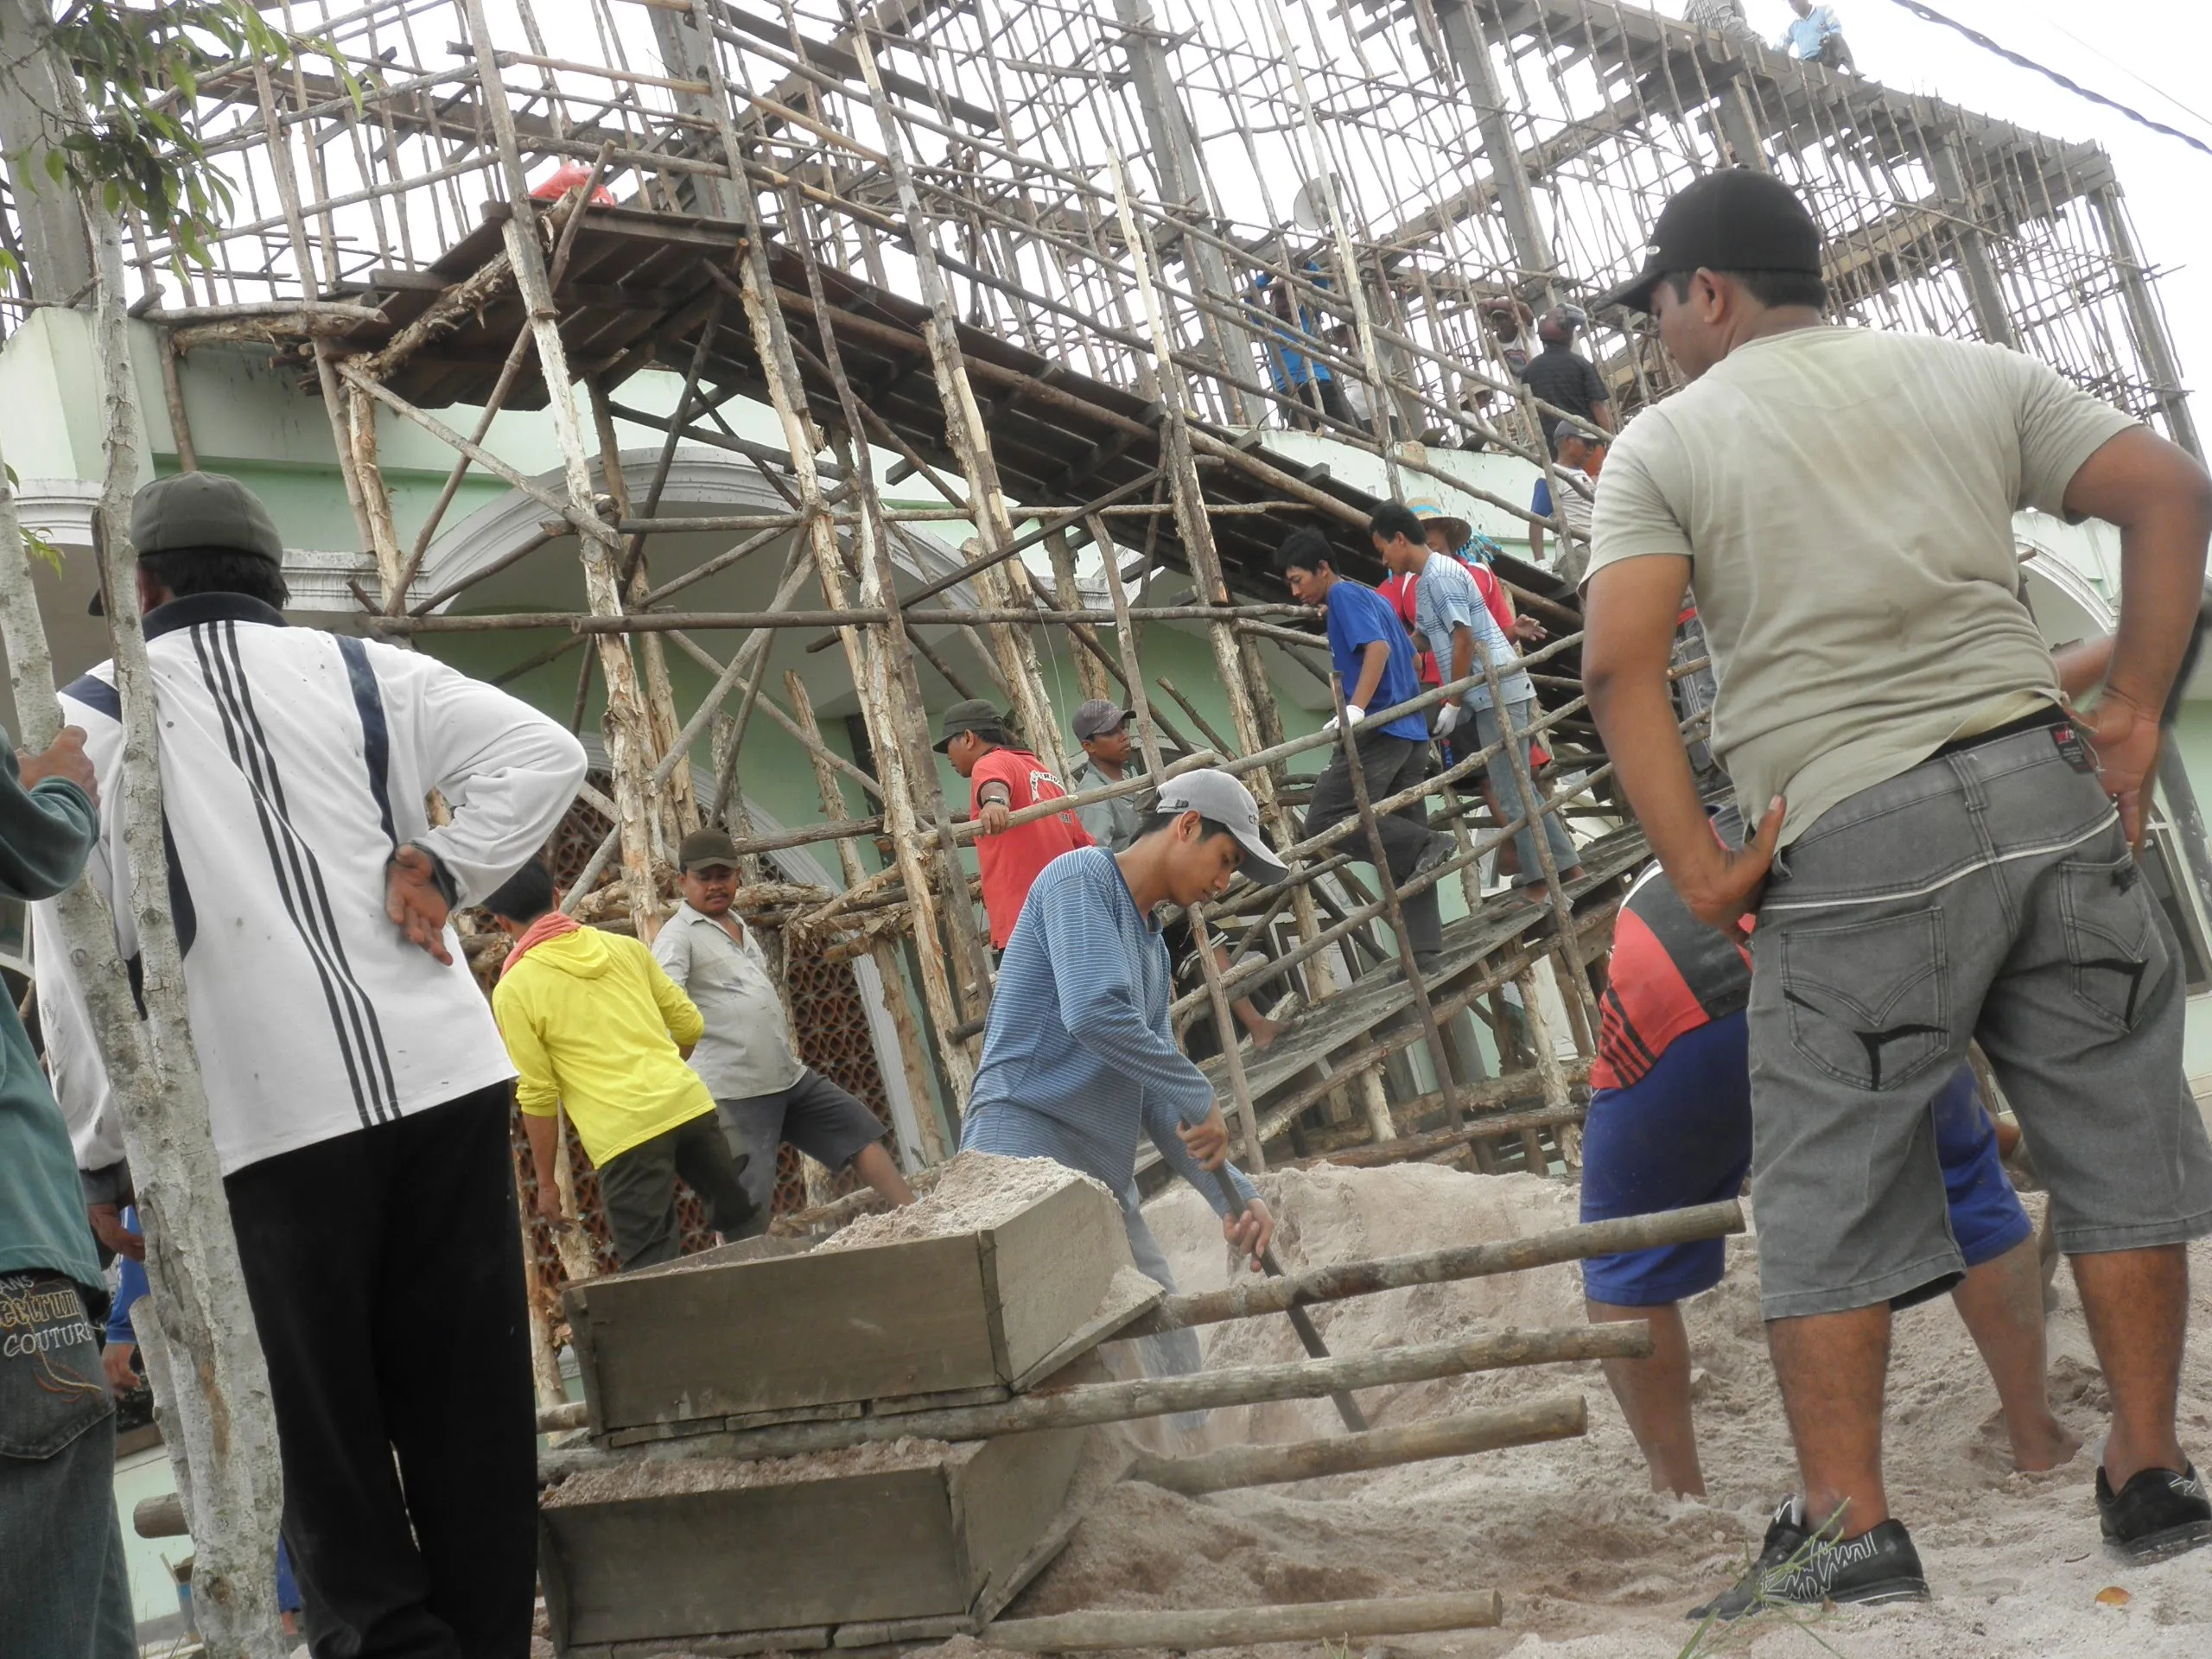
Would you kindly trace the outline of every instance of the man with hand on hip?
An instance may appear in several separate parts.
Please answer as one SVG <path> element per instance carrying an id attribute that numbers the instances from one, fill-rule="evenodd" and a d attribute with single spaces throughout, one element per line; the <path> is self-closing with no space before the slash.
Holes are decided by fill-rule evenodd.
<path id="1" fill-rule="evenodd" d="M 1768 1600 L 1866 1602 L 1927 1595 L 1917 1550 L 1886 1504 L 1880 1429 L 1892 1309 L 1942 1293 L 1966 1267 L 1947 1221 L 1931 1104 L 1978 1039 L 2031 1142 L 2112 1399 L 2095 1491 L 2103 1537 L 2137 1560 L 2212 1542 L 2212 1506 L 2177 1436 L 2176 1398 L 2189 1306 L 2186 1242 L 2212 1231 L 2212 1144 L 2183 1073 L 2184 971 L 2132 853 L 2160 741 L 2160 713 L 2197 619 L 2212 514 L 2212 480 L 2192 458 L 2037 362 L 2002 347 L 1827 324 L 1820 232 L 1802 201 L 1768 174 L 1708 173 L 1668 202 L 1645 270 L 1608 301 L 1650 314 L 1691 385 L 1640 415 L 1617 442 L 1595 509 L 1583 666 L 1592 710 L 1649 842 L 1691 914 L 1722 929 L 1757 909 L 1748 1017 L 1762 1305 L 1804 1486 L 1777 1511 L 1759 1562 L 1713 1609 L 1729 1618 Z M 2093 711 L 2076 719 L 2022 592 L 2012 518 L 2026 506 L 2120 527 L 2123 600 L 2107 682 Z M 1691 588 L 1719 675 L 1711 743 L 1739 799 L 1764 815 L 1752 843 L 1731 852 L 1710 835 L 1668 690 L 1669 664 L 1684 585 Z"/>

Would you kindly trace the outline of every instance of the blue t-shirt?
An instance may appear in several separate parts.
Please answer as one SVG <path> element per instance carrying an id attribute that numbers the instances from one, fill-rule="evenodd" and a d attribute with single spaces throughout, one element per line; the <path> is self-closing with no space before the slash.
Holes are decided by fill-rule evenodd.
<path id="1" fill-rule="evenodd" d="M 1409 637 L 1389 602 L 1374 589 L 1351 579 L 1338 578 L 1329 589 L 1325 603 L 1326 628 L 1332 659 L 1348 701 L 1357 690 L 1363 672 L 1364 648 L 1372 642 L 1385 641 L 1390 645 L 1389 658 L 1371 701 L 1370 714 L 1413 699 L 1421 693 L 1414 652 Z M 1402 716 L 1379 729 L 1383 734 L 1425 742 L 1429 735 L 1423 716 L 1416 714 Z"/>
<path id="2" fill-rule="evenodd" d="M 1819 57 L 1823 42 L 1828 35 L 1841 33 L 1840 25 L 1829 6 L 1815 6 L 1805 17 L 1794 19 L 1786 26 L 1786 39 L 1792 54 L 1801 60 L 1810 60 Z"/>
<path id="3" fill-rule="evenodd" d="M 1538 517 L 1548 518 L 1553 515 L 1553 503 L 1548 479 L 1539 478 L 1535 486 L 1532 499 L 1532 512 Z"/>

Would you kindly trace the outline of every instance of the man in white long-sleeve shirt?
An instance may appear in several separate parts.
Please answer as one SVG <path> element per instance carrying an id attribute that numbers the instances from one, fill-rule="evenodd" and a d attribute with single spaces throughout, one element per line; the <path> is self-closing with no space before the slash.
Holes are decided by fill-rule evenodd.
<path id="1" fill-rule="evenodd" d="M 520 1659 L 529 1649 L 535 1574 L 535 1444 L 524 1285 L 509 1146 L 509 1061 L 490 1012 L 455 948 L 448 912 L 487 895 L 543 843 L 568 807 L 586 768 L 582 747 L 554 721 L 424 656 L 284 624 L 280 539 L 263 505 L 235 480 L 200 472 L 159 480 L 137 493 L 130 528 L 156 700 L 168 898 L 180 938 L 191 1026 L 277 1421 L 285 1485 L 284 1524 L 315 1656 Z M 125 961 L 137 951 L 123 833 L 122 728 L 110 664 L 65 688 L 64 719 L 85 729 L 102 798 L 102 837 L 87 874 L 112 899 Z M 446 825 L 428 821 L 433 789 L 453 808 Z"/>

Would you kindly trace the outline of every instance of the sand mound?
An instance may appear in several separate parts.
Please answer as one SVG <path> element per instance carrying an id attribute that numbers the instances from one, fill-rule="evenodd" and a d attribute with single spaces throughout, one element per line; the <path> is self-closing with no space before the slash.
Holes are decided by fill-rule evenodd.
<path id="1" fill-rule="evenodd" d="M 814 1248 L 823 1253 L 983 1230 L 1004 1224 L 1029 1205 L 1071 1184 L 1082 1184 L 1105 1193 L 1103 1185 L 1051 1159 L 1007 1157 L 970 1151 L 961 1153 L 947 1166 L 940 1180 L 912 1205 L 858 1219 Z"/>
<path id="2" fill-rule="evenodd" d="M 1650 1493 L 1641 1459 L 1595 1364 L 1554 1366 L 1366 1392 L 1361 1402 L 1378 1427 L 1578 1386 L 1590 1404 L 1586 1439 L 1194 1500 L 1135 1484 L 1113 1487 L 1096 1503 L 1065 1553 L 1009 1610 L 1009 1618 L 1099 1607 L 1201 1607 L 1497 1587 L 1508 1600 L 1505 1629 L 1353 1643 L 1396 1652 L 1597 1659 L 1678 1655 L 1692 1632 L 1681 1612 L 1732 1576 L 1756 1548 L 1772 1503 L 1795 1485 L 1794 1465 L 1758 1319 L 1751 1245 L 1732 1241 L 1729 1280 L 1688 1310 L 1699 1382 L 1698 1423 L 1711 1500 L 1681 1503 Z M 2122 1566 L 2098 1547 L 2088 1453 L 2050 1476 L 2012 1473 L 1987 1375 L 1948 1298 L 1898 1317 L 1891 1380 L 1887 1462 L 1894 1507 L 1912 1528 L 1938 1598 L 1926 1607 L 1827 1616 L 1809 1633 L 1770 1623 L 1731 1634 L 1720 1650 L 1777 1659 L 1831 1652 L 1859 1659 L 1948 1659 L 1952 1656 L 2200 1656 L 2212 1649 L 2212 1561 L 2202 1554 L 2145 1569 Z M 1277 1248 L 1288 1268 L 1471 1243 L 1572 1224 L 1574 1189 L 1529 1176 L 1483 1177 L 1417 1165 L 1369 1172 L 1326 1168 L 1269 1178 L 1262 1184 L 1284 1224 Z M 1578 1270 L 1567 1265 L 1457 1285 L 1414 1287 L 1314 1311 L 1335 1351 L 1362 1352 L 1517 1325 L 1574 1325 L 1582 1319 Z M 2096 1443 L 2105 1398 L 2069 1277 L 2051 1324 L 2052 1395 L 2061 1419 Z M 1216 1220 L 1196 1193 L 1179 1185 L 1147 1211 L 1186 1290 L 1224 1285 L 1230 1271 Z M 1325 1401 L 1214 1413 L 1210 1440 L 1281 1440 L 1340 1432 Z M 1210 1364 L 1298 1357 L 1300 1351 L 1286 1321 L 1262 1319 L 1205 1331 Z M 2183 1376 L 2183 1434 L 2202 1457 L 2212 1456 L 2212 1351 L 2200 1337 Z M 2196 1249 L 2196 1321 L 2212 1323 L 2212 1243 Z M 2124 1609 L 2094 1604 L 2107 1585 L 2131 1592 Z M 945 1659 L 982 1659 L 972 1644 L 942 1651 Z"/>

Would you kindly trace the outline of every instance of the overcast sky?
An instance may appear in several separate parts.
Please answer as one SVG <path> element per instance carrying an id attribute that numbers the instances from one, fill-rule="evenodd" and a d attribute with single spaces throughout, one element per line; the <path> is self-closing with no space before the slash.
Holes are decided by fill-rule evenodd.
<path id="1" fill-rule="evenodd" d="M 2161 293 L 2188 387 L 2204 385 L 2212 364 L 2212 156 L 2147 129 L 1997 57 L 1954 31 L 1926 22 L 1892 0 L 1835 0 L 1834 8 L 1861 71 L 1891 86 L 1932 94 L 2051 136 L 2100 142 L 2113 156 L 2146 259 L 2162 273 Z M 2090 88 L 2212 143 L 2212 87 L 2196 84 L 2212 57 L 2212 4 L 2204 0 L 2097 0 L 2094 7 L 2061 0 L 1927 0 L 1934 9 Z M 1777 39 L 1795 14 L 1786 0 L 1745 0 L 1745 15 L 1764 35 Z"/>

